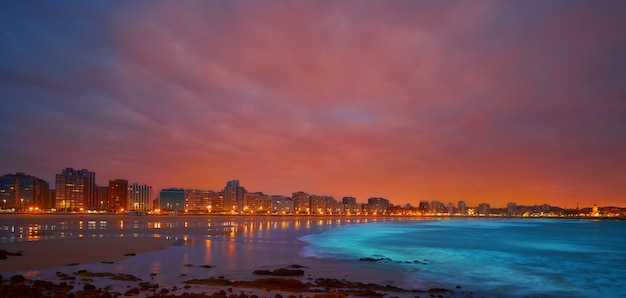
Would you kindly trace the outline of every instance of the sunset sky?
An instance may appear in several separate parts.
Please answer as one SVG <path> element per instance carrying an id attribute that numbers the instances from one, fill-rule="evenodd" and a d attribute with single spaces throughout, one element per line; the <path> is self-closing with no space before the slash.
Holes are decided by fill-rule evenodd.
<path id="1" fill-rule="evenodd" d="M 54 183 L 54 175 L 66 167 L 95 170 L 98 185 L 107 185 L 110 179 L 120 178 L 160 188 L 175 187 L 221 190 L 228 180 L 238 179 L 247 190 L 283 195 L 302 190 L 311 194 L 356 197 L 362 203 L 369 197 L 385 197 L 395 204 L 419 204 L 419 200 L 466 201 L 470 206 L 487 201 L 494 207 L 504 207 L 509 200 L 521 205 L 550 203 L 557 206 L 626 205 L 626 1 L 207 1 L 0 1 L 0 174 L 24 172 Z"/>

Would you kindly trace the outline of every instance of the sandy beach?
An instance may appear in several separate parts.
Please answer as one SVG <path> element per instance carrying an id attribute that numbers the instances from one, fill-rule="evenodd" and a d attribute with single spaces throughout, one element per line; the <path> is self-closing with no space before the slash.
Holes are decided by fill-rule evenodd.
<path id="1" fill-rule="evenodd" d="M 0 244 L 0 248 L 10 252 L 21 252 L 22 256 L 10 256 L 0 262 L 1 271 L 16 271 L 35 270 L 77 264 L 85 264 L 101 262 L 116 262 L 143 253 L 166 248 L 170 245 L 171 241 L 164 238 L 132 237 L 119 237 L 115 238 L 80 238 L 31 241 L 24 241 Z"/>
<path id="2" fill-rule="evenodd" d="M 23 283 L 31 284 L 46 282 L 53 288 L 65 282 L 73 286 L 73 292 L 93 287 L 98 290 L 144 297 L 167 294 L 173 296 L 193 293 L 208 296 L 216 293 L 266 297 L 298 295 L 305 297 L 340 292 L 342 296 L 357 296 L 359 292 L 367 297 L 381 292 L 400 297 L 413 297 L 436 293 L 445 297 L 466 297 L 470 294 L 439 289 L 421 288 L 403 282 L 402 276 L 387 272 L 383 275 L 376 264 L 364 262 L 349 263 L 305 257 L 300 254 L 305 244 L 297 238 L 308 234 L 321 232 L 338 226 L 368 222 L 379 219 L 296 217 L 176 216 L 172 217 L 144 216 L 48 216 L 34 217 L 9 215 L 0 217 L 0 249 L 12 252 L 22 252 L 22 256 L 12 256 L 0 261 L 0 273 L 4 278 L 3 286 L 11 289 Z M 26 281 L 8 281 L 11 276 L 24 276 Z"/>

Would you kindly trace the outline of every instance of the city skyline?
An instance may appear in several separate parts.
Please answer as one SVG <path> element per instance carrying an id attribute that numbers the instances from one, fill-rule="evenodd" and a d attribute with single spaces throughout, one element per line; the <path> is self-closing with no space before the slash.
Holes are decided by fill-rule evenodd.
<path id="1" fill-rule="evenodd" d="M 117 178 L 101 185 L 95 182 L 96 173 L 87 169 L 76 169 L 69 167 L 58 172 L 54 181 L 49 182 L 36 176 L 21 172 L 7 174 L 0 176 L 0 193 L 3 200 L 0 210 L 10 208 L 20 211 L 64 211 L 99 212 L 103 211 L 118 212 L 139 211 L 143 212 L 163 209 L 198 212 L 221 212 L 229 210 L 240 212 L 248 209 L 248 205 L 257 206 L 264 205 L 262 197 L 274 208 L 274 199 L 290 199 L 292 206 L 285 210 L 296 213 L 309 207 L 299 206 L 298 200 L 314 201 L 319 200 L 343 204 L 343 207 L 328 207 L 330 212 L 342 211 L 355 209 L 357 205 L 369 205 L 378 210 L 389 210 L 391 206 L 406 210 L 430 210 L 429 205 L 435 204 L 436 213 L 454 209 L 462 214 L 469 208 L 476 210 L 483 208 L 508 209 L 518 206 L 517 202 L 509 201 L 504 206 L 494 205 L 488 199 L 477 203 L 463 200 L 451 201 L 441 201 L 437 199 L 419 199 L 419 204 L 400 203 L 384 198 L 371 196 L 359 198 L 346 194 L 338 197 L 298 190 L 288 194 L 268 193 L 263 190 L 247 190 L 238 179 L 226 181 L 223 188 L 210 189 L 205 187 L 186 188 L 174 186 L 154 190 L 150 184 L 129 183 L 127 179 Z M 543 210 L 554 208 L 566 210 L 593 209 L 597 215 L 597 207 L 616 207 L 622 209 L 626 207 L 618 205 L 582 206 L 577 202 L 575 206 L 560 206 L 547 202 L 541 204 L 521 205 L 525 208 L 539 208 Z M 180 192 L 177 199 L 172 199 L 172 194 Z M 270 211 L 269 207 L 257 210 Z M 168 194 L 166 200 L 162 197 L 164 193 Z M 171 203 L 167 208 L 164 200 Z M 477 213 L 488 214 L 488 210 Z M 21 202 L 14 199 L 21 198 Z M 250 200 L 255 201 L 250 205 Z"/>
<path id="2" fill-rule="evenodd" d="M 220 189 L 225 181 L 240 179 L 249 189 L 284 195 L 299 190 L 339 198 L 350 195 L 361 200 L 382 196 L 395 204 L 419 205 L 420 200 L 464 201 L 473 206 L 487 201 L 496 206 L 545 204 L 560 206 L 626 206 L 626 70 L 625 2 L 557 1 L 538 3 L 508 1 L 454 2 L 391 1 L 203 2 L 133 1 L 60 4 L 45 2 L 0 2 L 0 103 L 4 110 L 0 119 L 0 174 L 24 172 L 51 182 L 63 166 L 97 171 L 97 184 L 120 178 L 151 185 L 156 190 L 170 187 Z"/>

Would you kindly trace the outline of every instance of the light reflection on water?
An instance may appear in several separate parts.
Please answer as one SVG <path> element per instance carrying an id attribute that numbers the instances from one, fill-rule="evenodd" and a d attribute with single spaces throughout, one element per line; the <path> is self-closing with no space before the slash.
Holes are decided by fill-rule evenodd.
<path id="1" fill-rule="evenodd" d="M 2 215 L 0 219 L 0 243 L 20 241 L 32 241 L 81 237 L 111 237 L 160 234 L 191 235 L 225 235 L 229 237 L 261 237 L 271 230 L 309 230 L 315 226 L 337 226 L 343 223 L 362 223 L 384 219 L 351 218 L 323 219 L 315 219 L 304 217 L 258 217 L 204 216 L 141 216 L 105 215 L 39 215 L 35 216 L 23 215 Z"/>
<path id="2" fill-rule="evenodd" d="M 208 277 L 218 270 L 208 270 L 204 265 L 215 266 L 224 274 L 224 269 L 229 274 L 228 278 L 249 274 L 254 270 L 278 265 L 287 266 L 297 263 L 310 267 L 316 261 L 311 258 L 303 259 L 299 254 L 305 243 L 297 239 L 305 235 L 319 233 L 335 227 L 364 223 L 402 220 L 409 221 L 417 219 L 362 218 L 352 217 L 329 218 L 289 216 L 137 216 L 102 215 L 68 215 L 10 216 L 0 216 L 0 243 L 32 240 L 36 236 L 38 241 L 47 240 L 76 238 L 159 237 L 168 240 L 172 245 L 165 249 L 142 254 L 111 264 L 97 263 L 81 265 L 81 267 L 94 272 L 115 272 L 135 275 L 146 280 L 150 279 L 158 283 L 169 284 L 192 278 Z M 50 268 L 51 274 L 60 269 Z"/>

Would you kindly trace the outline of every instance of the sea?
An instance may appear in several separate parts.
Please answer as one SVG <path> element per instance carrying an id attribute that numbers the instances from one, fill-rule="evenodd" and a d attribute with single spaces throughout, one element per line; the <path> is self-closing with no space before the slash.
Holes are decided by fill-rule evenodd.
<path id="1" fill-rule="evenodd" d="M 388 272 L 401 273 L 406 282 L 420 288 L 443 287 L 468 291 L 476 297 L 626 297 L 626 221 L 578 219 L 465 219 L 374 222 L 341 226 L 318 233 L 310 234 L 299 238 L 307 244 L 300 253 L 304 256 L 328 260 L 339 260 L 347 262 L 371 262 L 380 267 L 381 274 Z"/>

